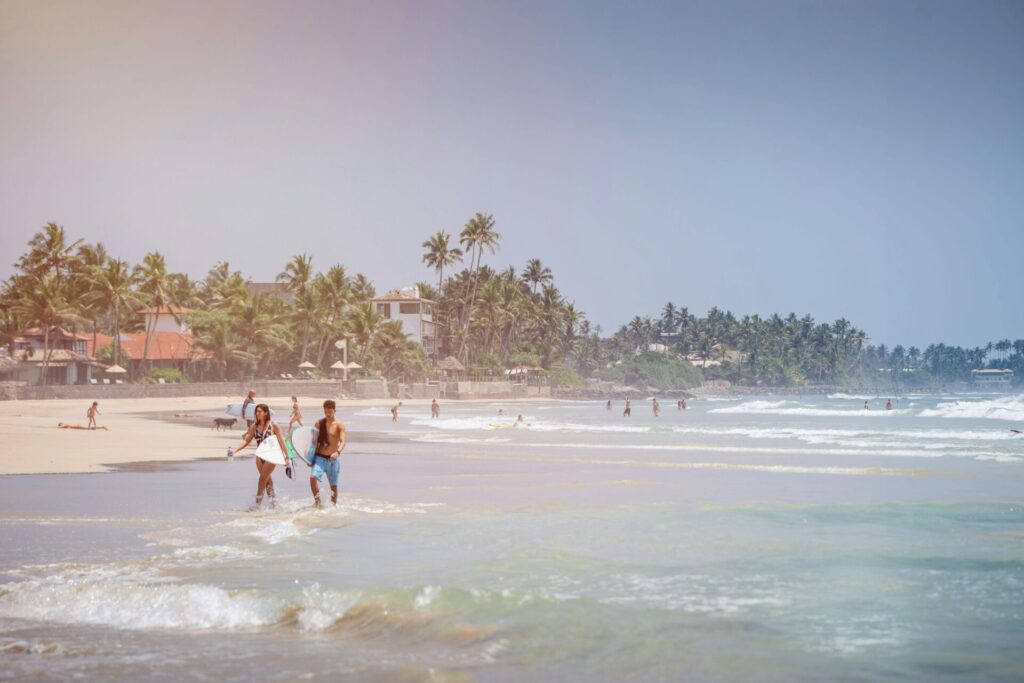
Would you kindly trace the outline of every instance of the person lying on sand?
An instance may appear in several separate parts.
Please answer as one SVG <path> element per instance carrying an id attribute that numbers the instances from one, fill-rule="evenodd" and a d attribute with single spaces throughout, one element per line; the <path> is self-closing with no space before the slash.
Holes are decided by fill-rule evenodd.
<path id="1" fill-rule="evenodd" d="M 71 424 L 59 422 L 57 427 L 63 429 L 88 430 L 102 430 L 106 431 L 110 429 L 106 426 L 99 426 L 95 427 L 85 426 L 78 424 Z"/>

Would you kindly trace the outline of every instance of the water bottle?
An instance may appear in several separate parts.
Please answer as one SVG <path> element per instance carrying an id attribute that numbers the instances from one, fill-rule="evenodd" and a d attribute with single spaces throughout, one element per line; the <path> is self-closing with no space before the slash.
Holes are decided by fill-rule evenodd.
<path id="1" fill-rule="evenodd" d="M 227 450 L 227 456 L 229 459 L 233 459 L 234 453 L 234 448 L 229 446 Z"/>

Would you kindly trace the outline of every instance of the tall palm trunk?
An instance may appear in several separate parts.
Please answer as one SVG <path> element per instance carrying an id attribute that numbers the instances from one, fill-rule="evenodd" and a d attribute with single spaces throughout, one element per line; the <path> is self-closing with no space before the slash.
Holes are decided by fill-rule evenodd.
<path id="1" fill-rule="evenodd" d="M 44 351 L 42 364 L 38 384 L 42 386 L 45 382 L 48 369 L 50 356 L 49 333 L 50 329 L 48 325 L 44 325 Z"/>
<path id="2" fill-rule="evenodd" d="M 475 264 L 473 268 L 473 285 L 471 295 L 467 304 L 467 314 L 462 324 L 464 331 L 460 353 L 460 357 L 465 361 L 466 342 L 468 338 L 468 327 L 471 323 L 472 310 L 475 302 L 479 278 L 479 262 L 482 256 L 482 245 L 479 245 L 474 251 L 475 259 Z"/>

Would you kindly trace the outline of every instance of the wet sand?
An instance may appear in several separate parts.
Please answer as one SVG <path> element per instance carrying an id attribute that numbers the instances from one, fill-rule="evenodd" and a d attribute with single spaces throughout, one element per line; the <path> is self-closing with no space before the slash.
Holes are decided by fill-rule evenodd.
<path id="1" fill-rule="evenodd" d="M 242 401 L 242 396 L 109 399 L 100 402 L 98 424 L 107 430 L 60 429 L 58 423 L 86 425 L 89 401 L 73 400 L 3 401 L 0 405 L 0 441 L 10 445 L 0 456 L 0 475 L 19 474 L 90 473 L 129 468 L 134 471 L 163 470 L 170 464 L 202 459 L 223 457 L 228 447 L 236 444 L 242 437 L 241 421 L 231 430 L 212 429 L 213 417 L 225 417 L 224 409 L 227 404 Z M 395 403 L 392 399 L 338 400 L 339 418 L 343 420 L 353 411 L 372 406 L 389 406 Z M 286 427 L 290 413 L 290 396 L 258 397 L 258 402 L 267 402 L 275 412 L 279 424 Z M 320 416 L 323 397 L 299 396 L 306 424 Z M 431 403 L 428 399 L 403 400 L 403 408 L 422 412 Z M 360 439 L 380 438 L 361 435 Z"/>

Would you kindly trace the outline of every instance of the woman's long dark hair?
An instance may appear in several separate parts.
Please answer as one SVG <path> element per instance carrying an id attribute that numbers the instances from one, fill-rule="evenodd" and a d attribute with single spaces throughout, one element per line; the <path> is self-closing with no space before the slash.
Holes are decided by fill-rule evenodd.
<path id="1" fill-rule="evenodd" d="M 264 403 L 259 403 L 261 404 L 257 404 L 254 410 L 254 423 L 259 423 L 258 414 L 261 409 L 266 412 L 267 420 L 268 425 L 271 419 L 270 410 L 268 405 Z"/>

